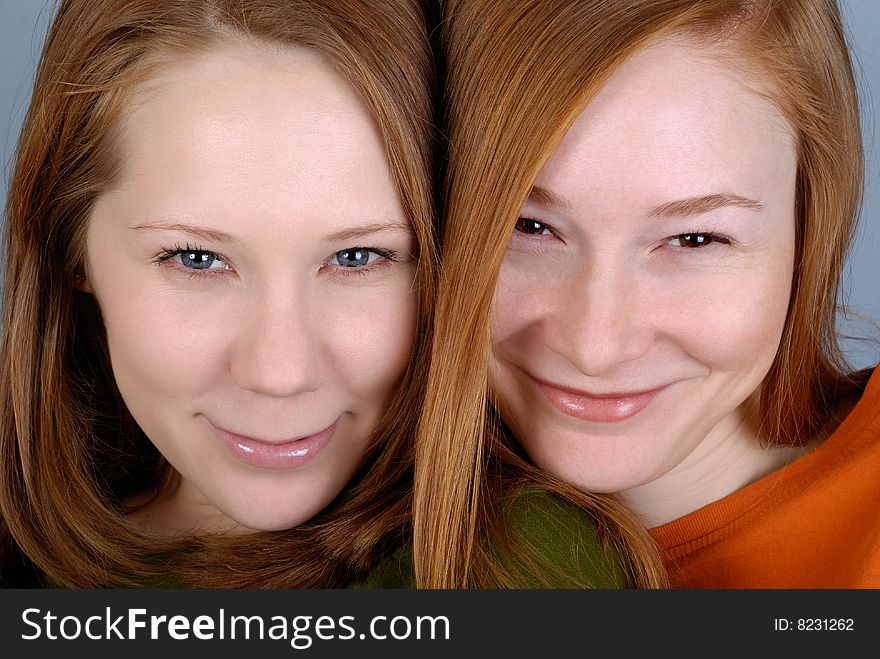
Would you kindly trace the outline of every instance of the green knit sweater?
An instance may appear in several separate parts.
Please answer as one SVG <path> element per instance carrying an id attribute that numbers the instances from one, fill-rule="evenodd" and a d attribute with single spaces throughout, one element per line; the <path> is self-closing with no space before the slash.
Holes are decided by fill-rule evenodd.
<path id="1" fill-rule="evenodd" d="M 513 499 L 505 512 L 508 526 L 527 554 L 537 557 L 554 569 L 539 576 L 526 565 L 521 557 L 499 555 L 499 563 L 509 566 L 511 574 L 521 575 L 515 578 L 518 588 L 581 588 L 588 587 L 608 589 L 628 587 L 627 575 L 617 554 L 604 548 L 599 540 L 596 525 L 581 509 L 543 490 L 532 489 L 523 492 Z M 349 588 L 364 588 L 407 589 L 416 587 L 411 547 L 401 546 L 382 561 L 364 579 L 351 583 Z"/>

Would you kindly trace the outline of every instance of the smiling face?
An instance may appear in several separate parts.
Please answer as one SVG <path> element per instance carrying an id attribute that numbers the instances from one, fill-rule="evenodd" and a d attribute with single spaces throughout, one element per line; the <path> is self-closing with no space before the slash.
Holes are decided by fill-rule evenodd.
<path id="1" fill-rule="evenodd" d="M 358 97 L 319 56 L 304 50 L 279 50 L 231 42 L 212 51 L 166 66 L 142 86 L 123 122 L 120 143 L 124 166 L 114 188 L 97 200 L 87 229 L 87 287 L 96 297 L 105 323 L 113 372 L 125 403 L 145 433 L 180 474 L 179 486 L 133 517 L 159 533 L 181 530 L 286 529 L 307 521 L 335 498 L 363 461 L 371 437 L 409 362 L 417 305 L 413 289 L 415 240 L 395 187 L 378 130 Z"/>
<path id="2" fill-rule="evenodd" d="M 746 408 L 773 362 L 786 318 L 793 272 L 796 154 L 790 129 L 773 103 L 748 86 L 748 74 L 734 71 L 709 52 L 674 39 L 652 45 L 629 60 L 581 114 L 544 167 L 513 231 L 498 281 L 493 314 L 492 388 L 502 413 L 535 463 L 587 491 L 618 492 L 650 526 L 678 517 L 741 487 L 777 464 L 779 456 L 761 449 Z"/>

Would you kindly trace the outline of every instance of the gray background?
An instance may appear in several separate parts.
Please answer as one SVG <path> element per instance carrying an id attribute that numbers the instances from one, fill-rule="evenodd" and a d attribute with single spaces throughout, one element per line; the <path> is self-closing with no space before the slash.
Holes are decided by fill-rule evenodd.
<path id="1" fill-rule="evenodd" d="M 875 0 L 840 0 L 855 62 L 861 95 L 866 158 L 866 187 L 861 225 L 845 270 L 844 291 L 848 314 L 839 325 L 850 361 L 857 367 L 872 365 L 880 361 L 880 294 L 877 287 L 880 283 L 880 120 L 876 119 L 880 111 L 880 3 Z M 46 30 L 55 6 L 55 0 L 0 0 L 0 131 L 2 151 L 2 179 L 0 183 L 1 198 L 5 201 L 12 156 L 21 122 L 29 97 L 35 67 Z"/>

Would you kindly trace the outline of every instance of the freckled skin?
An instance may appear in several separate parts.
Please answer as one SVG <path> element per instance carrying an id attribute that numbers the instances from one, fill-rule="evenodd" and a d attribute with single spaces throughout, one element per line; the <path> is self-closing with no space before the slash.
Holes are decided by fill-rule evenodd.
<path id="1" fill-rule="evenodd" d="M 144 526 L 161 533 L 198 529 L 237 531 L 290 529 L 315 515 L 338 494 L 362 462 L 368 443 L 409 362 L 415 323 L 413 238 L 394 184 L 378 129 L 357 96 L 318 56 L 303 50 L 279 50 L 231 41 L 216 50 L 170 64 L 145 83 L 124 120 L 122 135 L 124 166 L 115 187 L 97 200 L 87 232 L 88 288 L 97 298 L 106 327 L 113 371 L 124 400 L 140 426 L 182 477 L 178 487 L 132 517 Z M 270 443 L 310 436 L 337 422 L 331 441 L 310 460 L 292 468 L 259 467 L 241 460 L 217 437 L 214 427 Z M 357 238 L 336 238 L 332 235 L 374 224 L 397 224 Z M 390 259 L 371 251 L 362 268 L 348 249 L 381 249 Z M 192 267 L 196 260 L 210 264 L 205 270 Z"/>
<path id="2" fill-rule="evenodd" d="M 581 114 L 540 173 L 535 184 L 566 201 L 565 207 L 531 196 L 520 216 L 539 222 L 540 234 L 521 224 L 513 233 L 497 286 L 494 305 L 491 385 L 499 396 L 501 409 L 534 462 L 585 490 L 619 493 L 650 526 L 666 522 L 726 495 L 780 465 L 779 452 L 763 449 L 745 408 L 773 362 L 785 320 L 793 270 L 796 155 L 788 125 L 773 104 L 755 93 L 748 73 L 731 70 L 709 52 L 682 41 L 664 41 L 645 48 L 623 66 Z M 644 410 L 625 420 L 607 423 L 584 420 L 561 412 L 542 393 L 537 381 L 589 393 L 641 392 L 665 386 Z M 715 194 L 734 195 L 759 202 L 759 209 L 728 204 L 706 212 L 654 217 L 650 210 L 670 202 Z M 698 248 L 681 234 L 716 236 Z"/>

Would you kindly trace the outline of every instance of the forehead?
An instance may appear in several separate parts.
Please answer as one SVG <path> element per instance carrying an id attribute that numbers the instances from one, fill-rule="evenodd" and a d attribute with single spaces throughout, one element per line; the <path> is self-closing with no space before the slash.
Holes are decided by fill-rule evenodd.
<path id="1" fill-rule="evenodd" d="M 718 180 L 735 173 L 757 181 L 757 168 L 763 177 L 787 163 L 794 146 L 791 127 L 772 99 L 772 92 L 745 66 L 735 66 L 733 56 L 720 50 L 701 47 L 682 38 L 660 40 L 639 51 L 621 66 L 581 113 L 547 163 L 538 181 L 539 185 L 552 184 L 552 179 L 569 176 L 575 171 L 583 172 L 585 167 L 595 174 L 612 171 L 616 177 L 646 177 L 676 180 L 680 185 L 682 177 L 699 175 L 707 185 L 727 185 L 729 180 Z"/>
<path id="2" fill-rule="evenodd" d="M 145 151 L 167 130 L 173 130 L 189 142 L 201 141 L 212 146 L 263 146 L 254 142 L 255 131 L 249 130 L 258 124 L 265 127 L 264 135 L 323 130 L 330 125 L 347 134 L 348 138 L 363 137 L 371 142 L 377 132 L 369 112 L 354 92 L 319 54 L 307 48 L 278 48 L 263 44 L 230 39 L 208 50 L 168 61 L 135 90 L 129 107 L 122 119 L 122 134 L 131 149 Z M 236 137 L 246 137 L 250 140 L 246 145 Z"/>
<path id="3" fill-rule="evenodd" d="M 130 106 L 122 118 L 119 143 L 122 167 L 116 190 L 139 189 L 142 197 L 151 192 L 158 201 L 189 203 L 205 208 L 224 207 L 247 198 L 253 215 L 278 213 L 279 203 L 309 196 L 314 204 L 331 199 L 335 208 L 353 202 L 385 208 L 394 190 L 389 190 L 390 175 L 384 144 L 372 116 L 357 95 L 320 55 L 306 49 L 275 48 L 231 39 L 212 49 L 164 64 L 136 89 Z"/>

